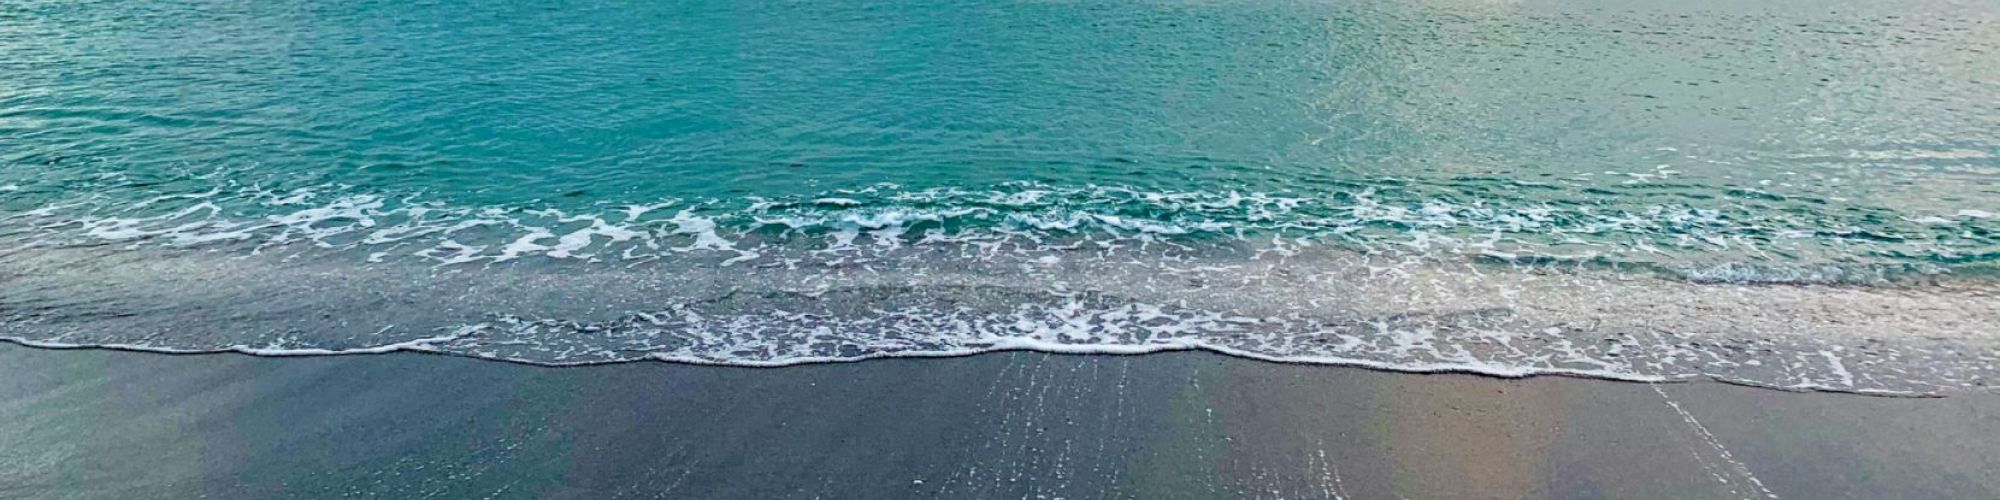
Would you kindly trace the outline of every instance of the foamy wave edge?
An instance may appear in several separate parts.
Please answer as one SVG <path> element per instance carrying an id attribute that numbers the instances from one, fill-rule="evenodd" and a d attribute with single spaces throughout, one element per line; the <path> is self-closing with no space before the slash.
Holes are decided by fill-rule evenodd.
<path id="1" fill-rule="evenodd" d="M 770 361 L 727 361 L 703 358 L 650 355 L 635 359 L 562 363 L 476 355 L 431 348 L 430 344 L 452 340 L 457 336 L 446 335 L 377 346 L 349 349 L 297 349 L 257 348 L 240 345 L 209 349 L 190 349 L 131 344 L 85 344 L 34 340 L 21 337 L 0 337 L 0 341 L 33 349 L 60 350 L 100 350 L 172 355 L 203 355 L 232 354 L 271 358 L 379 355 L 406 353 L 457 357 L 549 368 L 570 368 L 652 362 L 739 368 L 781 368 L 806 365 L 861 362 L 884 359 L 917 359 L 956 358 L 1008 352 L 1035 352 L 1064 355 L 1138 356 L 1158 353 L 1200 351 L 1249 360 L 1285 364 L 1346 367 L 1407 374 L 1462 374 L 1513 380 L 1552 376 L 1634 383 L 1683 383 L 1706 379 L 1718 383 L 1785 392 L 1806 392 L 1901 398 L 1943 398 L 1944 393 L 1863 388 L 1845 388 L 1819 384 L 1779 385 L 1714 375 L 1694 375 L 1673 377 L 1653 376 L 1602 370 L 1509 367 L 1484 364 L 1426 363 L 1390 363 L 1365 359 L 1322 356 L 1284 356 L 1259 353 L 1199 342 L 1143 345 L 1078 345 L 1023 339 L 999 342 L 990 347 L 935 351 L 878 352 L 854 357 L 811 357 Z"/>

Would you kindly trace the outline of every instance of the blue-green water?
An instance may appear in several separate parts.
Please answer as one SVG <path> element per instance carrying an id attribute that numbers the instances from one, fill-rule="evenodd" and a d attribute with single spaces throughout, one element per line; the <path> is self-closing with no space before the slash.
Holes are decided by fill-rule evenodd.
<path id="1" fill-rule="evenodd" d="M 773 4 L 623 2 L 488 5 L 457 2 L 14 2 L 0 8 L 0 272 L 16 290 L 0 303 L 0 332 L 32 344 L 297 353 L 416 349 L 557 364 L 641 359 L 760 364 L 1022 348 L 1124 352 L 1200 347 L 1272 359 L 1511 374 L 1566 372 L 1632 378 L 1708 375 L 1776 385 L 1854 389 L 1977 385 L 1992 367 L 1999 309 L 1987 283 L 2000 252 L 2000 9 L 1970 1 L 1888 5 L 1831 1 L 1661 6 L 1646 2 L 1261 2 L 804 2 Z M 1873 374 L 1839 361 L 1889 337 L 1947 344 L 1904 345 Z M 1751 362 L 1702 342 L 1771 343 L 1788 361 Z"/>

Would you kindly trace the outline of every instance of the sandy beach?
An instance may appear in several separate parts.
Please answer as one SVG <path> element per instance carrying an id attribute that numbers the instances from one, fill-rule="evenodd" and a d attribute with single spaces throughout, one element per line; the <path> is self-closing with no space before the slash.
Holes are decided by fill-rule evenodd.
<path id="1" fill-rule="evenodd" d="M 1194 352 L 1131 356 L 1081 356 L 1018 352 L 943 359 L 888 360 L 764 369 L 646 363 L 550 368 L 423 354 L 274 359 L 231 354 L 177 356 L 97 350 L 43 350 L 5 345 L 0 359 L 15 375 L 0 381 L 0 498 L 1681 498 L 1990 498 L 2000 493 L 1999 396 L 1965 392 L 1942 398 L 1895 398 L 1777 391 L 1703 382 L 1652 385 L 1555 377 L 1510 380 L 1464 375 L 1419 375 L 1251 361 Z"/>

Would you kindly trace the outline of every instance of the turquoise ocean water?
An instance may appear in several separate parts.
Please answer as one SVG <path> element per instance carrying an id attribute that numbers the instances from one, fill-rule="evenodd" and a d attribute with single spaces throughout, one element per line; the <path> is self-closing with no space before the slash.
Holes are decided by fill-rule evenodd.
<path id="1" fill-rule="evenodd" d="M 12 2 L 0 8 L 0 281 L 0 336 L 29 345 L 296 355 L 417 350 L 556 365 L 641 360 L 760 365 L 1022 349 L 1124 353 L 1198 348 L 1272 360 L 1514 375 L 1560 373 L 1647 380 L 1704 376 L 1759 385 L 1857 391 L 1983 388 L 2000 360 L 2000 297 L 2000 10 L 1978 2 L 1764 2 L 1263 1 L 685 3 L 681 2 L 148 2 Z"/>

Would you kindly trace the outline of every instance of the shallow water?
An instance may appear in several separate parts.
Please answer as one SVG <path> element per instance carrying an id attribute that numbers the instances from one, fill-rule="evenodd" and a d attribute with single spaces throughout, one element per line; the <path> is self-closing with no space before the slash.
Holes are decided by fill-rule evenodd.
<path id="1" fill-rule="evenodd" d="M 1666 6 L 1596 2 L 815 2 L 749 7 L 611 3 L 485 7 L 453 2 L 220 4 L 216 2 L 16 2 L 0 15 L 0 280 L 0 334 L 29 345 L 298 354 L 424 350 L 556 365 L 645 359 L 755 365 L 1022 349 L 1115 353 L 1201 348 L 1266 359 L 1516 375 L 1562 373 L 1644 380 L 1706 376 L 1759 385 L 1866 392 L 1984 388 L 2000 359 L 2000 305 L 1992 279 L 2000 260 L 2000 68 L 2000 13 L 1981 4 L 1804 2 Z"/>

